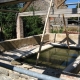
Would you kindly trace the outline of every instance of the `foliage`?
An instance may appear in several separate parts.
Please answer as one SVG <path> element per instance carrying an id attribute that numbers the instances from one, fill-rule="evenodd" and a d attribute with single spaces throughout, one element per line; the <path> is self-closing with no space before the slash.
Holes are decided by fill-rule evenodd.
<path id="1" fill-rule="evenodd" d="M 68 27 L 67 30 L 70 31 L 78 31 L 78 27 L 74 27 L 76 26 L 72 27 Z"/>
<path id="2" fill-rule="evenodd" d="M 24 29 L 24 35 L 25 37 L 28 36 L 40 34 L 42 33 L 44 25 L 43 26 L 42 18 L 40 16 L 36 16 L 33 14 L 33 16 L 24 17 L 23 19 Z M 29 6 L 29 11 L 33 11 L 34 14 L 36 9 L 32 6 L 30 8 Z"/>
<path id="3" fill-rule="evenodd" d="M 11 39 L 16 37 L 16 14 L 12 12 L 0 12 L 0 27 L 2 28 L 2 32 L 4 35 L 4 39 Z M 0 9 L 11 10 L 18 10 L 18 5 L 11 5 L 7 6 L 0 6 Z M 1 38 L 2 38 L 2 37 L 1 36 Z"/>
<path id="4" fill-rule="evenodd" d="M 64 29 L 63 31 L 63 26 L 60 27 L 56 28 L 53 28 L 51 31 L 51 33 L 63 33 Z"/>
<path id="5" fill-rule="evenodd" d="M 0 37 L 4 40 L 9 39 L 16 38 L 16 20 L 17 18 L 16 13 L 10 12 L 0 12 L 0 26 L 2 30 L 0 33 Z M 24 30 L 24 35 L 25 37 L 28 36 L 39 34 L 42 32 L 43 26 L 42 20 L 40 16 L 33 16 L 29 17 L 25 17 L 23 18 Z M 18 5 L 14 5 L 4 6 L 0 6 L 0 9 L 11 10 L 20 10 L 20 8 L 19 3 Z M 29 11 L 34 11 L 35 10 L 34 7 L 31 6 L 29 9 Z M 3 36 L 4 34 L 4 38 Z"/>
<path id="6" fill-rule="evenodd" d="M 37 16 L 31 16 L 23 18 L 24 28 L 24 36 L 26 37 L 27 36 L 36 35 L 42 33 L 43 27 L 43 25 L 41 17 Z"/>

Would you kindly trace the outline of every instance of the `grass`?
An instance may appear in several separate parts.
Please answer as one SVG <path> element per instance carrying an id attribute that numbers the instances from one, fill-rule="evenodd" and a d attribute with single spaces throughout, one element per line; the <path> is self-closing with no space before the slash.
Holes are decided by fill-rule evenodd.
<path id="1" fill-rule="evenodd" d="M 53 27 L 55 28 L 51 29 L 51 33 L 64 33 L 65 31 L 64 27 Z M 80 32 L 80 30 L 77 30 L 80 28 L 73 26 L 75 27 L 66 27 L 66 29 L 67 31 L 72 33 L 76 33 Z"/>

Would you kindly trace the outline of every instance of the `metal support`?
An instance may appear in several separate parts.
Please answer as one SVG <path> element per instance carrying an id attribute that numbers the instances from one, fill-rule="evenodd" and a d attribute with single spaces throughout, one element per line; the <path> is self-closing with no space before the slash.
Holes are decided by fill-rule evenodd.
<path id="1" fill-rule="evenodd" d="M 0 62 L 0 66 L 8 69 L 13 70 L 17 72 L 31 76 L 42 80 L 61 80 L 61 79 L 54 77 L 43 74 L 42 74 L 28 70 L 21 68 L 17 67 L 7 64 L 6 64 Z"/>

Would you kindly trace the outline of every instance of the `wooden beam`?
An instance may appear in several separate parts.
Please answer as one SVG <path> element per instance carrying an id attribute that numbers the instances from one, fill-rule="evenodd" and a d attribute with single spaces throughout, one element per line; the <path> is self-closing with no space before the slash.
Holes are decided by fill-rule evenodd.
<path id="1" fill-rule="evenodd" d="M 57 0 L 54 0 L 54 8 L 57 9 Z"/>
<path id="2" fill-rule="evenodd" d="M 0 0 L 0 5 L 7 5 L 14 4 L 22 2 L 26 2 L 35 1 L 33 0 Z"/>
<path id="3" fill-rule="evenodd" d="M 50 7 L 49 5 L 48 11 L 46 17 L 45 23 L 42 36 L 41 39 L 39 50 L 38 54 L 37 55 L 36 66 L 38 63 L 39 57 L 41 50 L 43 43 L 42 45 L 44 37 L 47 24 L 49 16 L 50 11 L 52 4 L 52 2 L 53 0 L 50 1 Z"/>
<path id="4" fill-rule="evenodd" d="M 0 9 L 0 12 L 10 12 L 19 13 L 19 11 L 9 10 Z"/>
<path id="5" fill-rule="evenodd" d="M 64 14 L 64 17 L 68 18 L 73 17 L 80 17 L 80 14 Z M 62 17 L 62 15 L 59 16 L 57 13 L 56 15 L 49 15 L 49 17 L 59 17 L 57 16 Z"/>
<path id="6" fill-rule="evenodd" d="M 67 42 L 68 48 L 70 48 L 69 45 L 69 35 L 66 28 L 66 24 L 64 14 L 62 15 L 63 17 L 64 27 L 66 35 Z"/>
<path id="7" fill-rule="evenodd" d="M 26 10 L 32 2 L 32 1 L 28 2 L 24 5 L 24 6 L 20 12 L 22 12 L 26 11 Z"/>
<path id="8" fill-rule="evenodd" d="M 54 11 L 54 14 L 75 14 L 80 13 L 80 8 L 73 8 L 71 9 L 58 9 Z"/>
<path id="9" fill-rule="evenodd" d="M 19 12 L 19 16 L 23 17 L 26 16 L 33 16 L 34 15 L 33 12 L 25 12 L 24 14 L 20 13 Z M 80 14 L 64 14 L 64 16 L 68 18 L 69 17 L 80 17 Z M 41 13 L 37 12 L 35 12 L 35 16 L 40 16 L 38 15 L 42 16 L 40 15 L 46 15 L 46 11 L 41 11 Z M 59 16 L 60 17 L 62 17 L 62 15 L 61 13 L 60 16 L 59 15 L 59 14 L 50 14 L 49 17 L 58 17 Z"/>
<path id="10" fill-rule="evenodd" d="M 33 11 L 29 11 L 31 12 L 25 12 L 17 14 L 20 16 L 31 16 L 36 15 L 34 16 L 39 15 L 46 15 L 47 13 L 47 11 L 34 11 L 34 14 Z"/>
<path id="11" fill-rule="evenodd" d="M 0 3 L 12 2 L 17 2 L 18 1 L 22 2 L 26 1 L 26 2 L 31 0 L 0 0 Z"/>
<path id="12" fill-rule="evenodd" d="M 51 11 L 49 16 L 52 17 L 58 17 L 59 14 L 61 18 L 63 13 L 64 15 L 64 17 L 80 17 L 80 8 L 76 9 L 78 8 L 73 8 L 75 9 L 59 9 L 55 11 L 54 10 L 54 15 L 52 11 Z M 36 15 L 34 16 L 39 15 L 46 15 L 47 13 L 47 11 L 34 11 L 34 14 L 31 10 L 31 12 L 27 12 L 19 13 L 19 16 L 31 16 Z"/>
<path id="13" fill-rule="evenodd" d="M 60 9 L 54 10 L 54 14 L 79 14 L 80 12 L 80 8 L 74 8 L 72 9 Z M 36 11 L 35 10 L 34 15 L 46 15 L 47 11 Z M 27 15 L 25 16 L 29 15 L 32 15 L 33 12 L 22 12 L 24 13 L 19 13 L 19 15 Z M 52 10 L 50 13 L 51 14 L 53 14 Z"/>
<path id="14" fill-rule="evenodd" d="M 58 5 L 57 4 L 57 8 L 58 8 L 66 1 L 64 0 Z"/>

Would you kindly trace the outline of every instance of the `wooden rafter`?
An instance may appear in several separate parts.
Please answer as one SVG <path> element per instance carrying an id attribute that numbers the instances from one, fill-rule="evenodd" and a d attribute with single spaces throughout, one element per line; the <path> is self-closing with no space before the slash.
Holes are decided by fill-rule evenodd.
<path id="1" fill-rule="evenodd" d="M 33 1 L 35 0 L 0 0 L 0 5 L 7 5 L 10 4 L 8 5 L 13 4 L 24 2 L 28 2 Z"/>
<path id="2" fill-rule="evenodd" d="M 32 1 L 28 2 L 24 5 L 24 6 L 20 12 L 22 12 L 26 11 L 26 10 L 32 2 Z"/>
<path id="3" fill-rule="evenodd" d="M 24 6 L 21 11 L 9 10 L 0 9 L 1 12 L 13 12 L 17 13 L 20 12 L 24 12 L 29 6 L 32 2 L 32 0 L 28 2 L 24 5 Z"/>
<path id="4" fill-rule="evenodd" d="M 57 4 L 57 8 L 58 8 L 66 1 L 64 0 L 58 5 Z"/>
<path id="5" fill-rule="evenodd" d="M 11 12 L 18 13 L 19 11 L 12 10 L 8 10 L 0 9 L 0 12 Z"/>
<path id="6" fill-rule="evenodd" d="M 54 3 L 56 9 L 57 7 L 57 0 L 54 0 Z"/>

